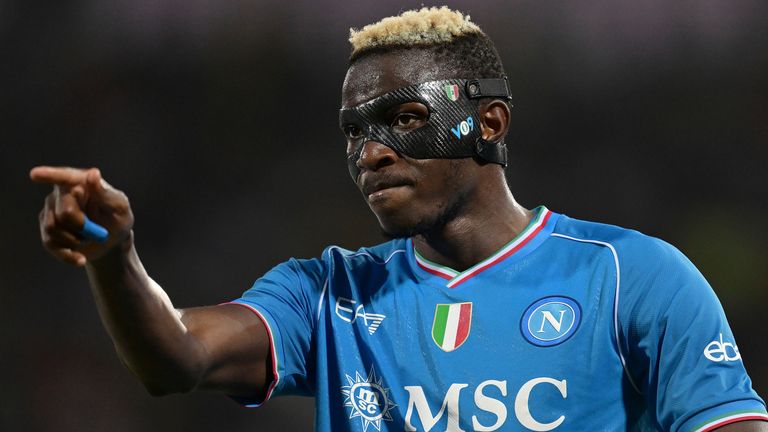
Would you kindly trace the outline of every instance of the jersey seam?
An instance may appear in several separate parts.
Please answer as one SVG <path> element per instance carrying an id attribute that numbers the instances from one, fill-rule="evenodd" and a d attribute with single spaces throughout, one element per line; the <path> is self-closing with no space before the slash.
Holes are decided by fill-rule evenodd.
<path id="1" fill-rule="evenodd" d="M 322 309 L 329 282 L 329 278 L 326 278 L 321 293 L 320 298 L 318 302 L 318 308 L 316 320 L 316 324 L 319 323 L 320 317 L 321 317 Z"/>
<path id="2" fill-rule="evenodd" d="M 642 393 L 629 372 L 624 355 L 621 349 L 621 345 L 619 336 L 618 313 L 620 295 L 621 281 L 620 263 L 618 253 L 611 243 L 597 240 L 585 239 L 570 236 L 552 232 L 550 236 L 558 237 L 578 242 L 594 244 L 609 248 L 613 256 L 616 272 L 616 283 L 613 312 L 614 337 L 616 345 L 616 349 L 625 375 L 635 391 L 642 396 Z"/>
<path id="3" fill-rule="evenodd" d="M 330 286 L 330 280 L 332 280 L 334 276 L 334 266 L 332 258 L 332 252 L 335 248 L 341 251 L 341 248 L 337 246 L 332 246 L 327 249 L 328 258 L 327 265 L 329 266 L 328 271 L 328 275 L 326 279 L 319 304 L 317 317 L 316 324 L 318 323 L 321 315 L 322 308 L 326 294 L 329 299 L 330 295 L 328 287 Z"/>
<path id="4" fill-rule="evenodd" d="M 384 265 L 388 264 L 390 260 L 394 257 L 394 255 L 398 253 L 403 253 L 407 251 L 404 249 L 398 249 L 391 252 L 391 253 L 384 261 L 380 262 L 375 259 L 377 258 L 367 252 L 359 252 L 349 255 L 348 257 L 364 256 L 370 257 L 373 262 L 380 265 Z M 345 260 L 347 257 L 344 257 Z"/>
<path id="5" fill-rule="evenodd" d="M 331 252 L 335 249 L 342 251 L 342 248 L 335 246 L 328 247 L 328 260 L 327 262 L 329 267 L 328 276 L 325 280 L 318 304 L 318 309 L 315 323 L 320 321 L 323 306 L 326 295 L 331 296 L 328 294 L 330 282 L 333 277 L 335 267 L 332 259 Z M 389 254 L 383 261 L 377 261 L 374 256 L 367 252 L 359 252 L 346 256 L 342 253 L 342 259 L 346 261 L 347 258 L 359 256 L 366 256 L 370 258 L 372 262 L 381 265 L 385 265 L 389 263 L 397 253 L 405 253 L 407 249 L 396 249 Z"/>

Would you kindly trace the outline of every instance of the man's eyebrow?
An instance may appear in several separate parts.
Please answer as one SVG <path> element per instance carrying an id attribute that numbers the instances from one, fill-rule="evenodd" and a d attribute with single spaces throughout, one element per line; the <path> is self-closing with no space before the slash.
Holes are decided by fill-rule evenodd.
<path id="1" fill-rule="evenodd" d="M 389 114 L 396 109 L 401 107 L 405 105 L 414 104 L 418 104 L 424 107 L 430 112 L 429 106 L 422 101 L 416 100 L 408 100 L 410 101 L 405 101 L 390 105 L 387 109 L 386 112 Z M 416 111 L 416 107 L 413 107 L 402 111 Z"/>

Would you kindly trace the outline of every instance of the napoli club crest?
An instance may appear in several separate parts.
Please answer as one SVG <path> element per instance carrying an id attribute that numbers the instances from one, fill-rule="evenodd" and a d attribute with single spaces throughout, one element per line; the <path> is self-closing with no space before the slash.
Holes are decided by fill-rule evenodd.
<path id="1" fill-rule="evenodd" d="M 572 298 L 561 296 L 551 296 L 537 300 L 526 309 L 520 324 L 521 332 L 527 341 L 536 346 L 547 347 L 561 344 L 570 338 L 577 330 L 581 320 L 581 309 L 579 304 Z"/>
<path id="2" fill-rule="evenodd" d="M 432 336 L 433 340 L 443 351 L 450 352 L 455 350 L 461 346 L 467 339 L 470 333 L 472 312 L 472 302 L 463 302 L 465 303 L 443 304 L 437 304 L 432 329 Z"/>

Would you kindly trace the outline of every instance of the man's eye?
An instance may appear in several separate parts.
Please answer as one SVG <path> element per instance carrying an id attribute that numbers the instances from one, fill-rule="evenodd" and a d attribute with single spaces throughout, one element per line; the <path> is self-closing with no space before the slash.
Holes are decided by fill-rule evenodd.
<path id="1" fill-rule="evenodd" d="M 408 130 L 416 128 L 420 125 L 420 119 L 417 115 L 410 113 L 399 113 L 394 119 L 391 126 L 394 129 Z"/>
<path id="2" fill-rule="evenodd" d="M 362 138 L 363 133 L 361 129 L 358 127 L 354 125 L 348 125 L 344 127 L 344 133 L 348 139 L 357 139 Z"/>

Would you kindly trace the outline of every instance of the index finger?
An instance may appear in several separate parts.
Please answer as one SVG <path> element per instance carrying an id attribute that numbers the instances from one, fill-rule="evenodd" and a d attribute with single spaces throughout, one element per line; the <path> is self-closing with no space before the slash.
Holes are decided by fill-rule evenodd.
<path id="1" fill-rule="evenodd" d="M 39 183 L 55 184 L 72 186 L 85 183 L 87 178 L 87 174 L 89 170 L 67 167 L 38 166 L 33 168 L 29 174 L 32 181 Z"/>

